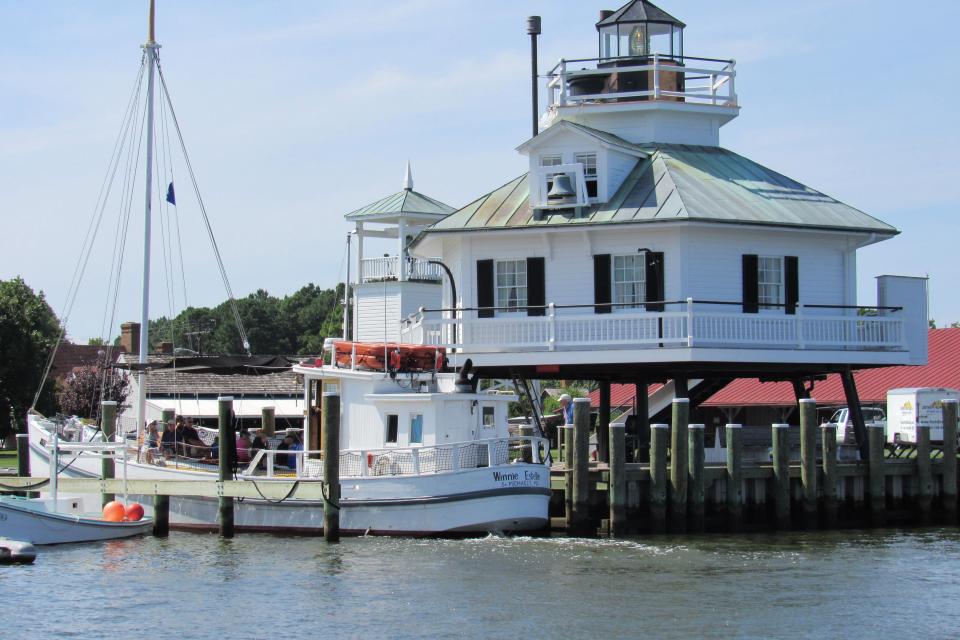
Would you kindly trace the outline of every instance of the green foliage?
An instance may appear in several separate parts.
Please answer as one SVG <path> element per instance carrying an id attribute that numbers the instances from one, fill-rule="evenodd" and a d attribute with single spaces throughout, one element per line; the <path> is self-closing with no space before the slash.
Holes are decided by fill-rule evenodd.
<path id="1" fill-rule="evenodd" d="M 57 400 L 62 413 L 78 416 L 84 418 L 94 418 L 98 416 L 101 402 L 105 400 L 111 400 L 123 405 L 129 392 L 129 381 L 127 376 L 120 374 L 114 369 L 110 367 L 107 358 L 103 356 L 97 366 L 79 368 L 61 381 L 57 391 Z"/>
<path id="2" fill-rule="evenodd" d="M 252 354 L 318 355 L 321 351 L 324 339 L 330 336 L 339 336 L 342 332 L 342 284 L 335 289 L 322 289 L 311 283 L 290 295 L 280 298 L 272 296 L 265 290 L 259 290 L 237 301 L 238 312 L 248 335 Z M 173 319 L 163 317 L 150 322 L 150 337 L 153 348 L 163 341 L 209 355 L 243 353 L 242 341 L 234 320 L 231 305 L 226 301 L 211 309 L 191 307 L 186 309 Z"/>
<path id="3" fill-rule="evenodd" d="M 61 332 L 61 328 L 55 314 L 45 300 L 42 292 L 36 294 L 20 277 L 0 282 L 0 438 L 4 437 L 23 419 L 31 405 L 43 374 L 48 357 Z M 48 380 L 35 407 L 43 413 L 54 409 L 53 382 Z M 11 414 L 16 422 L 11 423 Z"/>
<path id="4" fill-rule="evenodd" d="M 88 346 L 106 346 L 105 340 L 103 338 L 96 337 L 88 339 Z"/>

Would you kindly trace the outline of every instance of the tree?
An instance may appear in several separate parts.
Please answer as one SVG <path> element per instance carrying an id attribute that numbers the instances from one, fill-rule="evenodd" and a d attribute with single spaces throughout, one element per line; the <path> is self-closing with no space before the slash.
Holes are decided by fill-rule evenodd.
<path id="1" fill-rule="evenodd" d="M 26 414 L 41 383 L 49 356 L 61 333 L 61 326 L 53 311 L 47 303 L 42 292 L 36 293 L 18 276 L 9 281 L 0 281 L 0 438 L 4 438 L 16 429 L 16 425 Z M 46 380 L 36 406 L 42 413 L 54 410 L 53 381 Z"/>
<path id="2" fill-rule="evenodd" d="M 106 355 L 102 355 L 96 366 L 80 367 L 64 378 L 58 387 L 57 398 L 61 412 L 85 418 L 94 418 L 99 415 L 99 409 L 102 401 L 110 400 L 122 405 L 125 401 L 129 392 L 129 381 L 127 376 L 119 373 L 111 367 Z"/>

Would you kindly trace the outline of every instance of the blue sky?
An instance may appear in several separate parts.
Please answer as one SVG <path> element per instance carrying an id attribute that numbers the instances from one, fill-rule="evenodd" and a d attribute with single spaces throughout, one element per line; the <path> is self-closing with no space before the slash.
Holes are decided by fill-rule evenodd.
<path id="1" fill-rule="evenodd" d="M 542 14 L 541 72 L 561 58 L 594 57 L 597 43 L 594 25 L 598 11 L 617 4 L 578 0 L 398 0 L 393 2 L 219 1 L 158 0 L 157 40 L 162 44 L 161 59 L 200 185 L 235 292 L 241 296 L 260 288 L 284 296 L 310 281 L 331 287 L 343 277 L 343 214 L 399 189 L 406 160 L 412 161 L 417 190 L 459 207 L 524 171 L 525 160 L 512 150 L 529 135 L 528 39 L 524 32 L 526 15 Z M 960 298 L 951 290 L 960 277 L 956 248 L 960 199 L 960 129 L 957 125 L 959 41 L 953 32 L 960 21 L 959 3 L 928 1 L 903 16 L 903 2 L 868 0 L 715 3 L 703 0 L 665 0 L 659 5 L 686 22 L 686 54 L 736 59 L 741 116 L 722 130 L 721 144 L 899 227 L 903 235 L 859 252 L 860 302 L 875 303 L 874 276 L 885 273 L 930 276 L 931 314 L 941 325 L 960 320 Z M 140 61 L 147 2 L 104 0 L 26 2 L 0 0 L 0 217 L 4 240 L 0 258 L 0 279 L 20 275 L 60 310 Z M 180 217 L 186 252 L 187 302 L 196 306 L 217 304 L 225 298 L 184 173 L 175 169 Z M 67 327 L 77 341 L 102 334 L 115 214 L 111 214 Z M 139 318 L 140 226 L 134 221 L 116 321 Z M 153 316 L 177 311 L 183 300 L 178 292 L 171 306 L 160 265 L 153 280 Z M 158 265 L 163 261 L 159 239 L 155 251 Z"/>

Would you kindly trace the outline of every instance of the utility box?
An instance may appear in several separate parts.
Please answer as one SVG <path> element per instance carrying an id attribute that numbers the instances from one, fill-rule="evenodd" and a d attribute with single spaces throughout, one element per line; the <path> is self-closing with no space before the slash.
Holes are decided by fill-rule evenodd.
<path id="1" fill-rule="evenodd" d="M 930 442 L 943 442 L 942 399 L 960 399 L 960 390 L 944 388 L 926 388 L 912 388 L 890 389 L 887 394 L 887 420 L 886 433 L 888 442 L 916 443 L 917 425 L 926 425 L 930 427 Z"/>

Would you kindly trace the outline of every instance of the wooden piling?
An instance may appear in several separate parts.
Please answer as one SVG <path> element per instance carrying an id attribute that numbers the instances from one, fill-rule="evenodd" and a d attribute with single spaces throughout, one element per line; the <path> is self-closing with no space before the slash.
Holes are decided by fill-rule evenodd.
<path id="1" fill-rule="evenodd" d="M 885 429 L 883 425 L 871 424 L 867 427 L 869 448 L 868 471 L 868 487 L 871 525 L 879 528 L 885 524 L 885 512 L 886 502 L 884 460 L 885 451 L 884 447 Z"/>
<path id="2" fill-rule="evenodd" d="M 609 467 L 609 488 L 608 492 L 609 506 L 610 532 L 611 536 L 618 537 L 624 535 L 627 529 L 626 512 L 626 450 L 625 425 L 621 423 L 615 424 L 611 423 L 609 427 L 610 458 Z"/>
<path id="3" fill-rule="evenodd" d="M 942 403 L 943 433 L 943 451 L 942 472 L 943 486 L 942 493 L 943 511 L 945 523 L 953 525 L 957 523 L 957 433 L 958 401 L 954 399 L 944 399 Z"/>
<path id="4" fill-rule="evenodd" d="M 559 435 L 563 443 L 563 458 L 565 470 L 564 475 L 564 497 L 565 527 L 568 532 L 573 524 L 573 482 L 571 452 L 573 448 L 573 425 L 565 424 L 558 427 Z"/>
<path id="5" fill-rule="evenodd" d="M 705 529 L 705 487 L 704 476 L 705 454 L 705 428 L 703 424 L 690 424 L 688 430 L 688 513 L 689 531 L 696 533 L 702 533 Z"/>
<path id="6" fill-rule="evenodd" d="M 727 527 L 729 531 L 734 532 L 739 531 L 742 526 L 743 500 L 742 479 L 742 429 L 740 424 L 727 424 L 725 428 L 727 460 L 726 467 L 726 493 L 727 515 Z"/>
<path id="7" fill-rule="evenodd" d="M 823 475 L 822 492 L 822 521 L 825 528 L 834 528 L 837 523 L 838 508 L 837 497 L 837 426 L 833 424 L 825 424 L 820 426 L 821 432 L 822 470 Z"/>
<path id="8" fill-rule="evenodd" d="M 609 462 L 610 445 L 609 440 L 609 431 L 607 426 L 610 422 L 611 412 L 611 383 L 608 381 L 600 381 L 598 386 L 599 400 L 597 426 L 597 458 L 599 462 Z"/>
<path id="9" fill-rule="evenodd" d="M 17 470 L 18 476 L 26 478 L 31 476 L 29 450 L 29 433 L 16 434 L 17 460 Z M 38 497 L 40 493 L 29 491 L 25 492 L 17 492 L 14 494 L 30 498 Z"/>
<path id="10" fill-rule="evenodd" d="M 669 502 L 670 520 L 671 532 L 680 533 L 686 531 L 687 517 L 688 465 L 688 451 L 689 398 L 678 398 L 673 399 L 672 408 L 672 418 L 670 464 L 670 498 Z"/>
<path id="11" fill-rule="evenodd" d="M 114 401 L 103 401 L 101 404 L 101 431 L 104 442 L 115 442 L 116 425 L 117 403 Z M 104 455 L 101 461 L 101 477 L 104 479 L 111 479 L 115 477 L 115 461 L 113 455 Z M 115 494 L 109 493 L 102 493 L 102 506 L 115 499 Z"/>
<path id="12" fill-rule="evenodd" d="M 933 485 L 930 442 L 930 427 L 926 424 L 916 426 L 916 470 L 917 470 L 914 499 L 918 525 L 927 526 L 932 522 L 931 513 L 933 490 Z"/>
<path id="13" fill-rule="evenodd" d="M 590 398 L 575 398 L 574 403 L 574 427 L 572 455 L 572 517 L 568 533 L 577 536 L 585 536 L 590 533 L 589 508 L 589 439 L 590 417 Z"/>
<path id="14" fill-rule="evenodd" d="M 791 516 L 790 507 L 790 489 L 789 466 L 790 455 L 789 442 L 789 424 L 772 424 L 772 430 L 774 485 L 774 501 L 775 519 L 777 528 L 783 530 L 789 529 Z"/>
<path id="15" fill-rule="evenodd" d="M 669 424 L 652 424 L 651 429 L 649 506 L 650 528 L 652 533 L 665 533 L 666 527 L 667 479 L 667 454 L 669 434 Z"/>
<path id="16" fill-rule="evenodd" d="M 153 498 L 154 504 L 154 512 L 153 535 L 157 537 L 167 537 L 169 534 L 169 513 L 170 497 L 167 495 L 158 495 Z"/>
<path id="17" fill-rule="evenodd" d="M 340 508 L 341 490 L 339 472 L 340 428 L 341 418 L 340 397 L 337 392 L 324 392 L 322 397 L 323 401 L 323 420 L 322 441 L 323 473 L 324 489 L 325 493 L 323 518 L 324 538 L 327 543 L 339 542 L 340 536 Z"/>
<path id="18" fill-rule="evenodd" d="M 218 452 L 219 480 L 224 481 L 231 480 L 233 476 L 234 464 L 235 437 L 232 422 L 232 408 L 233 398 L 228 396 L 220 396 L 218 400 L 218 418 L 219 436 Z M 219 501 L 219 533 L 221 537 L 230 538 L 234 536 L 234 497 L 220 496 Z"/>
<path id="19" fill-rule="evenodd" d="M 816 411 L 816 401 L 808 398 L 801 398 L 798 403 L 800 416 L 801 478 L 803 490 L 803 517 L 804 527 L 808 529 L 816 529 L 818 514 L 818 489 L 817 485 L 818 471 L 816 464 L 816 442 L 817 438 Z"/>
<path id="20" fill-rule="evenodd" d="M 264 406 L 261 411 L 261 427 L 265 436 L 269 437 L 273 437 L 276 432 L 275 427 L 276 423 L 275 416 L 275 407 L 269 406 Z"/>
<path id="21" fill-rule="evenodd" d="M 521 445 L 521 459 L 527 463 L 531 463 L 533 459 L 533 446 L 532 441 L 524 441 Z M 525 437 L 533 437 L 537 435 L 537 428 L 532 425 L 528 424 L 519 426 L 519 435 Z"/>

